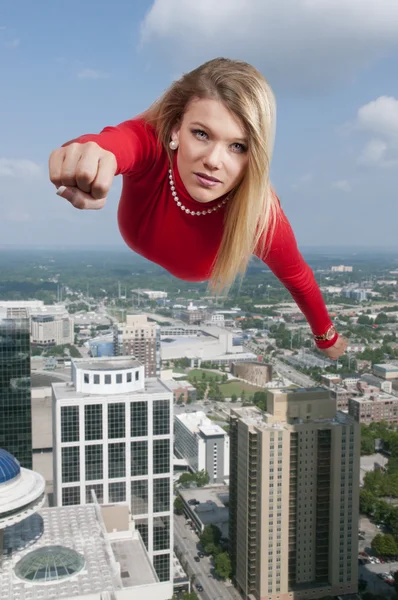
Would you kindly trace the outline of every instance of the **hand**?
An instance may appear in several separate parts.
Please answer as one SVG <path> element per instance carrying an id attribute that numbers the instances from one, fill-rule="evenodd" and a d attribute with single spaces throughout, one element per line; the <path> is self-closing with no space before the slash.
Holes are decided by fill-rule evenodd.
<path id="1" fill-rule="evenodd" d="M 337 360 L 345 351 L 347 347 L 348 343 L 347 339 L 339 335 L 334 345 L 328 348 L 322 349 L 321 350 L 329 359 L 333 360 Z"/>
<path id="2" fill-rule="evenodd" d="M 56 149 L 51 153 L 49 161 L 49 176 L 51 181 L 57 188 L 57 194 L 67 200 L 77 209 L 99 209 L 104 206 L 117 168 L 117 163 L 114 154 L 101 148 L 94 141 L 85 143 L 75 143 Z"/>

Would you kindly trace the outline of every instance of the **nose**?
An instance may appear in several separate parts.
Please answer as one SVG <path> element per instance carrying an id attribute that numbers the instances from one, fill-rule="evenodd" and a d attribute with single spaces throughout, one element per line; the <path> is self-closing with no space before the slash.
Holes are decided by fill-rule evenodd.
<path id="1" fill-rule="evenodd" d="M 222 149 L 221 145 L 217 144 L 213 144 L 207 150 L 206 154 L 204 158 L 204 166 L 211 170 L 217 170 L 221 168 L 222 162 L 223 149 Z"/>

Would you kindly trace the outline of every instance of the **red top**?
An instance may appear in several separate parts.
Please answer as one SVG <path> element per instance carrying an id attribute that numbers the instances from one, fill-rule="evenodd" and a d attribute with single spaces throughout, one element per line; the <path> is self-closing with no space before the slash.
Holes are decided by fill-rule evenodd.
<path id="1" fill-rule="evenodd" d="M 188 281 L 203 281 L 209 279 L 212 265 L 222 238 L 225 207 L 210 214 L 196 216 L 183 212 L 172 198 L 168 175 L 169 163 L 167 154 L 164 149 L 159 147 L 155 130 L 139 118 L 122 123 L 115 127 L 107 127 L 99 134 L 84 135 L 73 141 L 82 143 L 92 141 L 115 155 L 117 162 L 117 174 L 123 174 L 123 186 L 118 211 L 118 224 L 123 239 L 132 250 L 163 267 L 176 277 Z M 307 319 L 315 336 L 324 334 L 331 324 L 324 301 L 311 269 L 306 263 L 298 249 L 292 229 L 281 207 L 269 252 L 265 257 L 258 255 L 288 290 Z M 185 207 L 197 211 L 217 205 L 217 200 L 204 204 L 196 201 L 189 195 L 180 178 L 175 159 L 173 167 L 173 176 L 178 196 Z M 331 346 L 335 340 L 328 342 L 318 342 L 318 346 L 323 348 Z"/>

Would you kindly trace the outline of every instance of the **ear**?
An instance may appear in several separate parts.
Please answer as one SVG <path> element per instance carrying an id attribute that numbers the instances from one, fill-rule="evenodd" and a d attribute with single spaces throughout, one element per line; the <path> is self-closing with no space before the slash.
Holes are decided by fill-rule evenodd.
<path id="1" fill-rule="evenodd" d="M 181 124 L 179 121 L 172 129 L 171 132 L 171 140 L 176 142 L 179 143 L 179 136 Z"/>

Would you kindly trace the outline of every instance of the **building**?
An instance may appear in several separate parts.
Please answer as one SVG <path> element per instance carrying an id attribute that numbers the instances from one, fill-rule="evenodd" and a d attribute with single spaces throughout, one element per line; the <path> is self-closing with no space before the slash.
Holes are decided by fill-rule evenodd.
<path id="1" fill-rule="evenodd" d="M 145 368 L 145 377 L 156 377 L 160 372 L 160 330 L 158 325 L 154 322 L 149 322 L 145 315 L 126 315 L 126 323 L 120 323 L 116 326 L 114 340 L 116 356 L 131 356 L 142 363 Z"/>
<path id="2" fill-rule="evenodd" d="M 389 380 L 398 378 L 398 365 L 390 364 L 384 363 L 386 364 L 373 364 L 373 374 L 376 376 L 386 380 Z"/>
<path id="3" fill-rule="evenodd" d="M 351 272 L 353 271 L 353 267 L 351 266 L 340 265 L 336 266 L 332 266 L 331 269 L 332 272 Z"/>
<path id="4" fill-rule="evenodd" d="M 364 397 L 354 398 L 350 398 L 348 403 L 349 413 L 357 422 L 368 424 L 375 422 L 385 421 L 389 424 L 398 423 L 398 397 L 392 395 L 387 393 L 375 393 Z"/>
<path id="5" fill-rule="evenodd" d="M 170 379 L 168 380 L 164 380 L 164 383 L 169 390 L 173 393 L 173 399 L 174 403 L 180 403 L 195 402 L 197 397 L 197 389 L 193 386 L 187 381 L 183 380 L 174 380 Z"/>
<path id="6" fill-rule="evenodd" d="M 232 363 L 231 367 L 231 371 L 234 376 L 245 380 L 259 387 L 264 387 L 268 382 L 272 381 L 272 366 L 271 364 L 256 362 L 252 362 Z"/>
<path id="7" fill-rule="evenodd" d="M 191 413 L 182 413 L 174 417 L 175 449 L 177 455 L 186 459 L 191 470 L 197 472 L 204 470 L 208 472 L 211 483 L 223 482 L 229 475 L 229 436 L 220 426 L 216 425 L 201 411 Z"/>
<path id="8" fill-rule="evenodd" d="M 184 512 L 188 519 L 192 521 L 196 530 L 201 533 L 207 525 L 214 525 L 220 529 L 223 538 L 228 538 L 229 534 L 229 511 L 228 507 L 229 501 L 229 489 L 227 485 L 209 485 L 203 488 L 199 488 L 185 489 L 181 488 L 177 491 L 184 503 Z"/>
<path id="9" fill-rule="evenodd" d="M 1 318 L 5 311 L 0 309 L 0 447 L 6 450 L 16 457 L 22 467 L 30 469 L 32 466 L 31 398 L 30 375 L 30 326 L 28 318 Z"/>
<path id="10" fill-rule="evenodd" d="M 0 301 L 0 311 L 6 312 L 6 316 L 10 318 L 30 318 L 30 325 L 31 343 L 36 346 L 45 348 L 57 345 L 74 344 L 74 319 L 70 317 L 64 304 L 45 305 L 43 301 L 33 301 Z"/>
<path id="11" fill-rule="evenodd" d="M 324 388 L 268 391 L 267 414 L 254 407 L 231 410 L 230 498 L 229 502 L 231 551 L 235 583 L 244 598 L 278 600 L 320 598 L 356 592 L 358 575 L 357 552 L 358 526 L 360 442 L 359 424 L 350 416 L 336 411 L 335 402 Z"/>
<path id="12" fill-rule="evenodd" d="M 178 318 L 185 323 L 189 325 L 198 325 L 205 321 L 210 320 L 211 316 L 207 309 L 202 308 L 194 306 L 192 302 L 190 302 L 187 308 L 183 309 L 178 312 Z"/>
<path id="13" fill-rule="evenodd" d="M 94 493 L 91 505 L 43 508 L 44 493 L 44 479 L 37 473 L 20 467 L 16 459 L 0 449 L 0 598 L 6 600 L 51 600 L 58 598 L 65 600 L 112 600 L 169 600 L 174 590 L 171 581 L 161 581 L 154 569 L 140 535 L 129 517 L 128 505 L 99 506 Z"/>
<path id="14" fill-rule="evenodd" d="M 336 375 L 328 373 L 329 374 L 322 374 L 321 377 L 321 383 L 327 387 L 332 387 L 340 383 L 341 379 L 339 375 Z"/>
<path id="15" fill-rule="evenodd" d="M 131 291 L 133 295 L 138 297 L 142 296 L 149 300 L 152 300 L 167 299 L 168 294 L 164 291 L 155 291 L 144 289 L 138 289 L 134 290 Z"/>
<path id="16" fill-rule="evenodd" d="M 43 348 L 59 345 L 74 344 L 74 321 L 66 311 L 63 315 L 45 314 L 37 314 L 31 316 L 31 341 L 32 345 Z"/>
<path id="17" fill-rule="evenodd" d="M 172 579 L 173 520 L 172 505 L 173 478 L 172 394 L 158 379 L 144 379 L 144 367 L 137 361 L 129 357 L 82 359 L 72 360 L 72 383 L 53 383 L 53 422 L 54 494 L 56 506 L 66 506 L 91 503 L 91 490 L 94 490 L 100 503 L 127 503 L 147 549 L 151 560 L 161 581 Z"/>

